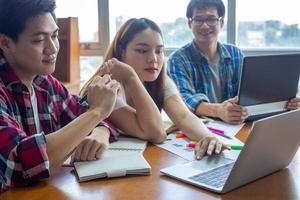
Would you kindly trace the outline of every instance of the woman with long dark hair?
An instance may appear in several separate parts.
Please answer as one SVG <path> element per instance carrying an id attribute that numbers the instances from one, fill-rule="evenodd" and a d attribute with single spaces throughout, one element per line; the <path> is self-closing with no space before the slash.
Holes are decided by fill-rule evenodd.
<path id="1" fill-rule="evenodd" d="M 159 112 L 163 109 L 177 127 L 185 133 L 190 139 L 198 141 L 195 150 L 197 159 L 200 159 L 206 153 L 210 155 L 214 153 L 220 153 L 226 146 L 216 139 L 201 121 L 190 111 L 184 103 L 175 85 L 166 73 L 164 58 L 164 48 L 161 29 L 152 21 L 145 18 L 136 19 L 132 18 L 122 25 L 108 49 L 104 57 L 104 63 L 96 72 L 94 76 L 88 81 L 81 92 L 83 94 L 87 91 L 84 89 L 88 86 L 95 76 L 107 73 L 112 74 L 112 78 L 118 80 L 123 86 L 128 106 L 120 108 L 112 113 L 109 118 L 117 127 L 126 134 L 144 139 L 152 138 L 152 141 L 161 142 L 165 139 L 166 135 L 163 130 L 163 125 Z M 134 88 L 129 86 L 129 84 L 139 86 Z M 136 83 L 137 76 L 139 80 L 140 84 Z M 140 88 L 141 84 L 144 87 Z"/>

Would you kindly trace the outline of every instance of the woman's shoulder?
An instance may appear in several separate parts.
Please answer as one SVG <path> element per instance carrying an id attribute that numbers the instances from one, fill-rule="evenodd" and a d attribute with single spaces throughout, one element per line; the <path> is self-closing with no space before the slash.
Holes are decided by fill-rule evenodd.
<path id="1" fill-rule="evenodd" d="M 165 100 L 171 96 L 176 95 L 174 94 L 179 94 L 179 92 L 176 85 L 172 79 L 168 76 L 166 76 L 164 87 L 164 100 Z"/>

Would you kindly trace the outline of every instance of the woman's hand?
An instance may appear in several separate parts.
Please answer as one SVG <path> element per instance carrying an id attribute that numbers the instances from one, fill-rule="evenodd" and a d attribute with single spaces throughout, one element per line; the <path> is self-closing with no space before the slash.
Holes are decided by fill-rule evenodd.
<path id="1" fill-rule="evenodd" d="M 206 136 L 198 142 L 195 147 L 195 156 L 197 160 L 202 159 L 206 152 L 209 155 L 215 154 L 219 154 L 225 149 L 231 149 L 213 136 Z"/>
<path id="2" fill-rule="evenodd" d="M 136 73 L 133 68 L 129 65 L 123 62 L 122 62 L 115 58 L 113 58 L 104 63 L 100 71 L 100 75 L 109 74 L 111 75 L 113 79 L 115 79 L 121 83 L 124 84 L 126 84 L 127 80 L 128 80 L 132 77 L 137 77 Z"/>

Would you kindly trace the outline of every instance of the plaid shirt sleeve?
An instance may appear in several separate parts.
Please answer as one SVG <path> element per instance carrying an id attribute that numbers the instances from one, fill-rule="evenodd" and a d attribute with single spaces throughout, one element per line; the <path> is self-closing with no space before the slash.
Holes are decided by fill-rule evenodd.
<path id="1" fill-rule="evenodd" d="M 80 115 L 88 110 L 88 105 L 87 101 L 83 101 L 82 103 L 79 103 L 80 97 L 76 95 L 71 95 L 65 87 L 58 81 L 51 76 L 49 76 L 49 80 L 54 84 L 55 89 L 59 96 L 61 107 L 60 116 L 62 127 L 66 125 L 76 118 Z M 116 129 L 112 123 L 107 120 L 103 120 L 102 122 L 101 120 L 97 126 L 104 126 L 108 128 L 111 134 L 110 135 L 110 141 L 113 141 L 114 139 L 117 135 Z"/>
<path id="2" fill-rule="evenodd" d="M 173 80 L 177 86 L 183 98 L 190 110 L 195 111 L 200 102 L 204 101 L 209 102 L 209 100 L 207 96 L 203 93 L 198 93 L 195 89 L 194 83 L 190 77 L 188 70 L 191 66 L 189 66 L 191 63 L 183 57 L 178 56 L 180 55 L 173 54 L 168 61 L 168 74 Z"/>
<path id="3" fill-rule="evenodd" d="M 1 136 L 0 145 L 0 170 L 1 190 L 5 189 L 12 186 L 17 185 L 21 183 L 25 184 L 31 181 L 43 178 L 49 177 L 49 163 L 46 148 L 46 142 L 44 133 L 36 134 L 28 136 L 23 131 L 22 125 L 13 117 L 14 115 L 8 110 L 10 110 L 7 105 L 10 105 L 5 98 L 1 95 L 0 102 L 0 138 Z"/>

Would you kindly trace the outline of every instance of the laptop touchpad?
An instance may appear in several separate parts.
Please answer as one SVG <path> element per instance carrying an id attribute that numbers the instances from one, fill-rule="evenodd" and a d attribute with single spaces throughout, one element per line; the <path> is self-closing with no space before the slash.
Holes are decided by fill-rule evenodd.
<path id="1" fill-rule="evenodd" d="M 210 170 L 211 169 L 216 168 L 223 165 L 230 163 L 235 162 L 235 160 L 228 158 L 223 157 L 225 156 L 212 155 L 214 156 L 205 156 L 200 160 L 196 160 L 185 164 L 185 166 L 187 166 L 193 168 L 193 169 L 201 171 L 201 172 Z"/>

